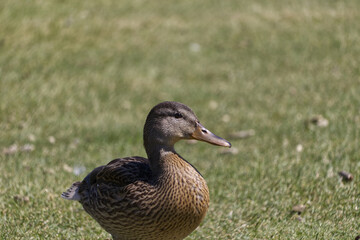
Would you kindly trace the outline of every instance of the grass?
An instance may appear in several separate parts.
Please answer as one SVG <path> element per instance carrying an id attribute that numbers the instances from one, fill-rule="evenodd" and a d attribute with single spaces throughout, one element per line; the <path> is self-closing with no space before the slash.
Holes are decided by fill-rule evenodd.
<path id="1" fill-rule="evenodd" d="M 360 3 L 354 0 L 336 1 L 236 0 L 222 1 L 111 1 L 46 1 L 42 0 L 18 1 L 2 0 L 0 4 L 0 198 L 0 239 L 102 239 L 110 237 L 82 209 L 79 203 L 65 201 L 58 196 L 73 182 L 82 179 L 90 170 L 115 158 L 134 155 L 145 155 L 142 145 L 142 127 L 149 109 L 159 101 L 174 100 L 190 105 L 205 126 L 220 136 L 227 137 L 230 133 L 244 129 L 255 129 L 255 136 L 244 140 L 233 140 L 231 144 L 240 151 L 235 155 L 222 155 L 216 147 L 202 143 L 192 145 L 177 143 L 177 151 L 197 167 L 207 181 L 211 194 L 211 205 L 205 220 L 187 239 L 353 239 L 360 234 L 359 162 L 360 86 L 359 69 L 360 39 Z M 305 127 L 304 122 L 318 113 L 328 119 L 329 127 Z M 292 206 L 303 203 L 307 208 L 301 215 L 303 221 L 298 221 L 291 212 Z M 350 171 L 354 176 L 353 182 L 343 183 L 336 173 L 341 170 Z M 77 176 L 70 170 L 77 167 L 85 167 L 86 171 Z M 5 154 L 6 149 L 15 144 L 19 148 L 11 154 Z M 19 149 L 26 144 L 32 144 L 33 151 L 26 152 Z M 295 151 L 300 143 L 304 151 Z"/>

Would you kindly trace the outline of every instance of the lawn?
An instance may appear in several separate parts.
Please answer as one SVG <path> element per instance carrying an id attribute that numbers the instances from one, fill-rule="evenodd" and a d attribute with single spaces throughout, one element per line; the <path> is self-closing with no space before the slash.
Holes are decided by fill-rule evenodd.
<path id="1" fill-rule="evenodd" d="M 291 0 L 164 1 L 125 0 L 121 1 L 107 0 L 98 1 L 40 0 L 1 0 L 0 5 L 0 239 L 103 239 L 111 237 L 83 211 L 80 204 L 63 200 L 59 195 L 75 181 L 80 180 L 95 167 L 106 163 L 115 158 L 135 155 L 146 156 L 142 144 L 142 130 L 146 115 L 153 105 L 166 100 L 180 101 L 191 107 L 205 126 L 216 134 L 230 139 L 236 151 L 224 155 L 221 148 L 204 143 L 190 144 L 182 141 L 176 145 L 177 151 L 200 171 L 208 183 L 211 197 L 210 208 L 204 222 L 186 239 L 355 239 L 360 233 L 360 156 L 359 151 L 360 129 L 360 2 L 355 0 L 333 1 Z M 231 139 L 230 135 L 241 130 L 255 131 L 255 135 L 244 139 Z M 353 174 L 353 181 L 343 182 L 338 174 L 340 170 Z M 310 120 L 320 115 L 328 122 L 327 126 L 319 126 Z M 301 203 L 306 209 L 299 215 L 292 212 L 292 208 Z"/>

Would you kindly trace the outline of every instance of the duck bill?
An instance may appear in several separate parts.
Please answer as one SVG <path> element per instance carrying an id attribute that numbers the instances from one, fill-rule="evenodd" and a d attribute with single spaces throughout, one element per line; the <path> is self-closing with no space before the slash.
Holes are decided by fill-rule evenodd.
<path id="1" fill-rule="evenodd" d="M 203 126 L 199 123 L 198 124 L 195 130 L 191 136 L 194 139 L 201 141 L 207 142 L 214 145 L 226 147 L 231 147 L 231 143 L 226 140 L 222 138 L 217 136 L 208 130 Z"/>

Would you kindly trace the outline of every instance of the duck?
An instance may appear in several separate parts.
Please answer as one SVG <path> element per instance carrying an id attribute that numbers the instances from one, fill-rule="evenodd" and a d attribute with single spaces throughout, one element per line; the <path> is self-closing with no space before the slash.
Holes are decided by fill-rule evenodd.
<path id="1" fill-rule="evenodd" d="M 231 147 L 231 143 L 224 139 L 214 134 L 202 125 L 193 111 L 187 106 L 181 103 L 172 101 L 167 101 L 158 104 L 152 108 L 147 117 L 143 131 L 143 144 L 148 158 L 137 156 L 114 159 L 107 164 L 96 168 L 92 171 L 80 182 L 73 183 L 71 187 L 60 196 L 64 199 L 78 201 L 89 215 L 98 222 L 103 229 L 110 233 L 114 240 L 176 240 L 183 239 L 195 230 L 200 224 L 204 218 L 208 209 L 210 200 L 208 187 L 204 178 L 196 168 L 177 153 L 174 148 L 175 143 L 183 139 L 193 139 L 224 147 Z"/>

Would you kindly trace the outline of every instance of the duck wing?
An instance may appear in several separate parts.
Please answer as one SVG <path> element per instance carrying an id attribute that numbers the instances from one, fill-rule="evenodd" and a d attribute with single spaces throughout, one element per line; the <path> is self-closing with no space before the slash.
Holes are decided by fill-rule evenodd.
<path id="1" fill-rule="evenodd" d="M 61 196 L 68 200 L 76 200 L 83 203 L 88 201 L 92 202 L 97 199 L 102 199 L 108 197 L 109 199 L 114 198 L 120 200 L 124 188 L 129 185 L 138 181 L 146 183 L 149 183 L 151 178 L 151 172 L 149 160 L 142 157 L 137 156 L 133 157 L 130 157 L 115 159 L 107 164 L 96 168 L 85 177 L 82 182 L 76 182 L 66 191 Z"/>
<path id="2" fill-rule="evenodd" d="M 110 162 L 106 165 L 97 168 L 92 171 L 83 181 L 90 185 L 107 183 L 108 184 L 115 185 L 118 187 L 123 187 L 136 181 L 141 181 L 148 182 L 151 178 L 151 171 L 149 161 L 148 159 L 141 157 L 136 156 L 134 157 L 130 157 L 115 159 Z"/>

